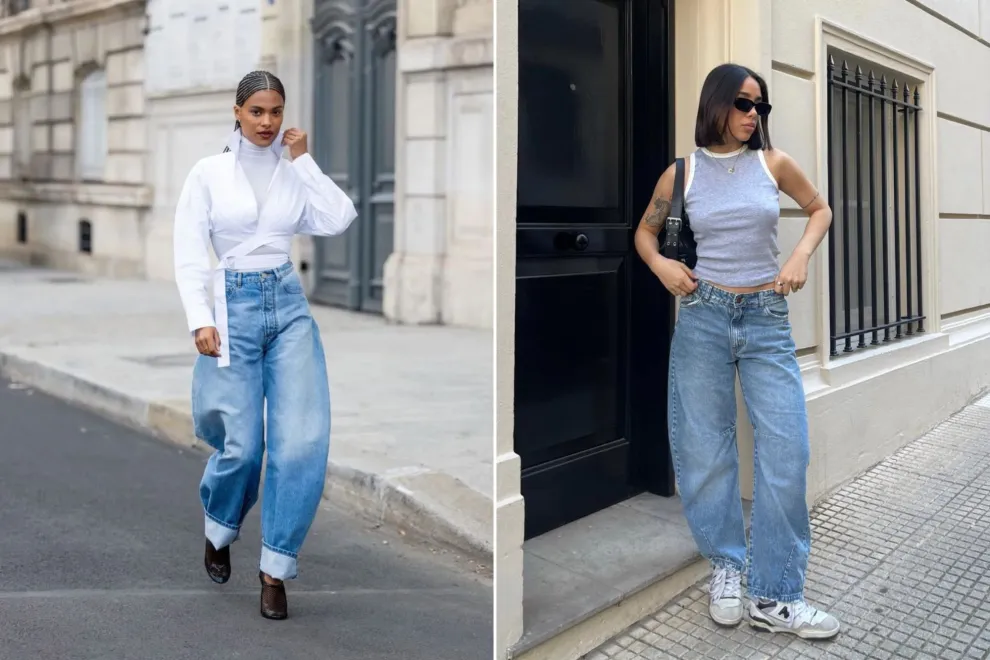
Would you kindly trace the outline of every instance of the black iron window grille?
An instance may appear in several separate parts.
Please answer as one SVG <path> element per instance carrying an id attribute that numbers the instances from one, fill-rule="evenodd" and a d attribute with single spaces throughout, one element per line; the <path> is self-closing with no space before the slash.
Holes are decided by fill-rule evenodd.
<path id="1" fill-rule="evenodd" d="M 847 60 L 837 69 L 834 56 L 828 55 L 828 199 L 834 218 L 828 239 L 830 354 L 837 357 L 840 342 L 845 353 L 924 332 L 921 231 L 919 133 L 920 93 L 916 83 L 911 89 L 908 83 L 872 70 L 865 74 L 859 64 L 852 73 Z"/>

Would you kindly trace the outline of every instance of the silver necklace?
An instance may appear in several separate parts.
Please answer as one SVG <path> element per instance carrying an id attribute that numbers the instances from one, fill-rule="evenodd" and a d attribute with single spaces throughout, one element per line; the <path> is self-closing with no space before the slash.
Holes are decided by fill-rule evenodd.
<path id="1" fill-rule="evenodd" d="M 735 157 L 732 164 L 727 171 L 730 175 L 734 174 L 738 160 L 743 152 L 744 151 L 740 150 Z"/>
<path id="2" fill-rule="evenodd" d="M 733 160 L 732 165 L 726 170 L 729 175 L 734 174 L 736 167 L 737 162 L 739 158 L 745 150 L 745 145 L 738 152 Z M 719 166 L 725 169 L 721 162 L 722 159 L 714 155 L 714 152 L 708 151 L 712 154 L 715 161 L 719 162 Z"/>

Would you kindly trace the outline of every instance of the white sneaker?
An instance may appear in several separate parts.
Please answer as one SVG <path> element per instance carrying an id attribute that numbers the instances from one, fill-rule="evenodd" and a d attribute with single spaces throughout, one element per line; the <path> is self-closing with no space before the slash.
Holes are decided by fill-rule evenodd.
<path id="1" fill-rule="evenodd" d="M 746 614 L 747 621 L 753 627 L 771 632 L 781 632 L 790 633 L 806 639 L 827 639 L 836 636 L 840 629 L 840 624 L 834 616 L 813 607 L 802 600 L 789 603 L 761 599 L 750 600 Z"/>
<path id="2" fill-rule="evenodd" d="M 710 597 L 709 613 L 714 622 L 723 626 L 734 626 L 740 623 L 743 617 L 743 605 L 741 595 L 741 572 L 732 568 L 724 568 L 714 567 L 709 587 Z"/>

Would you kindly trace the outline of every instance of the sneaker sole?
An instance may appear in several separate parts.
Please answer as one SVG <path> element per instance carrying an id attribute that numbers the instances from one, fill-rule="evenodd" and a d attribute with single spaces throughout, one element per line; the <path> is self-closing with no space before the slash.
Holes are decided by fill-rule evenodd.
<path id="1" fill-rule="evenodd" d="M 736 627 L 742 622 L 743 618 L 742 614 L 736 619 L 720 619 L 709 607 L 709 614 L 711 619 L 718 625 L 724 627 Z"/>
<path id="2" fill-rule="evenodd" d="M 804 639 L 829 639 L 838 635 L 840 629 L 838 628 L 833 631 L 819 631 L 812 629 L 802 629 L 794 630 L 789 628 L 777 627 L 772 624 L 760 621 L 747 617 L 747 623 L 753 628 L 767 632 L 774 633 L 784 633 L 794 635 Z"/>

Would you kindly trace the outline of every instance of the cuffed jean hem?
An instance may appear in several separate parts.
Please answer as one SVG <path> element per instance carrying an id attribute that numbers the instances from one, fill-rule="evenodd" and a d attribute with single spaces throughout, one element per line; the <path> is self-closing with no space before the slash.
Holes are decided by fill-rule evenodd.
<path id="1" fill-rule="evenodd" d="M 288 580 L 297 578 L 297 561 L 296 557 L 271 548 L 267 545 L 263 544 L 260 563 L 260 570 L 271 577 L 280 580 Z"/>
<path id="2" fill-rule="evenodd" d="M 772 600 L 781 603 L 790 603 L 803 600 L 804 596 L 803 591 L 780 595 L 767 590 L 757 589 L 747 587 L 747 595 L 752 599 L 757 599 Z"/>
<path id="3" fill-rule="evenodd" d="M 205 536 L 215 548 L 219 550 L 233 543 L 239 536 L 240 532 L 238 528 L 232 527 L 217 520 L 206 514 L 205 517 Z"/>
<path id="4" fill-rule="evenodd" d="M 733 569 L 741 573 L 745 572 L 742 566 L 731 560 L 722 558 L 708 558 L 714 568 L 729 569 Z"/>

